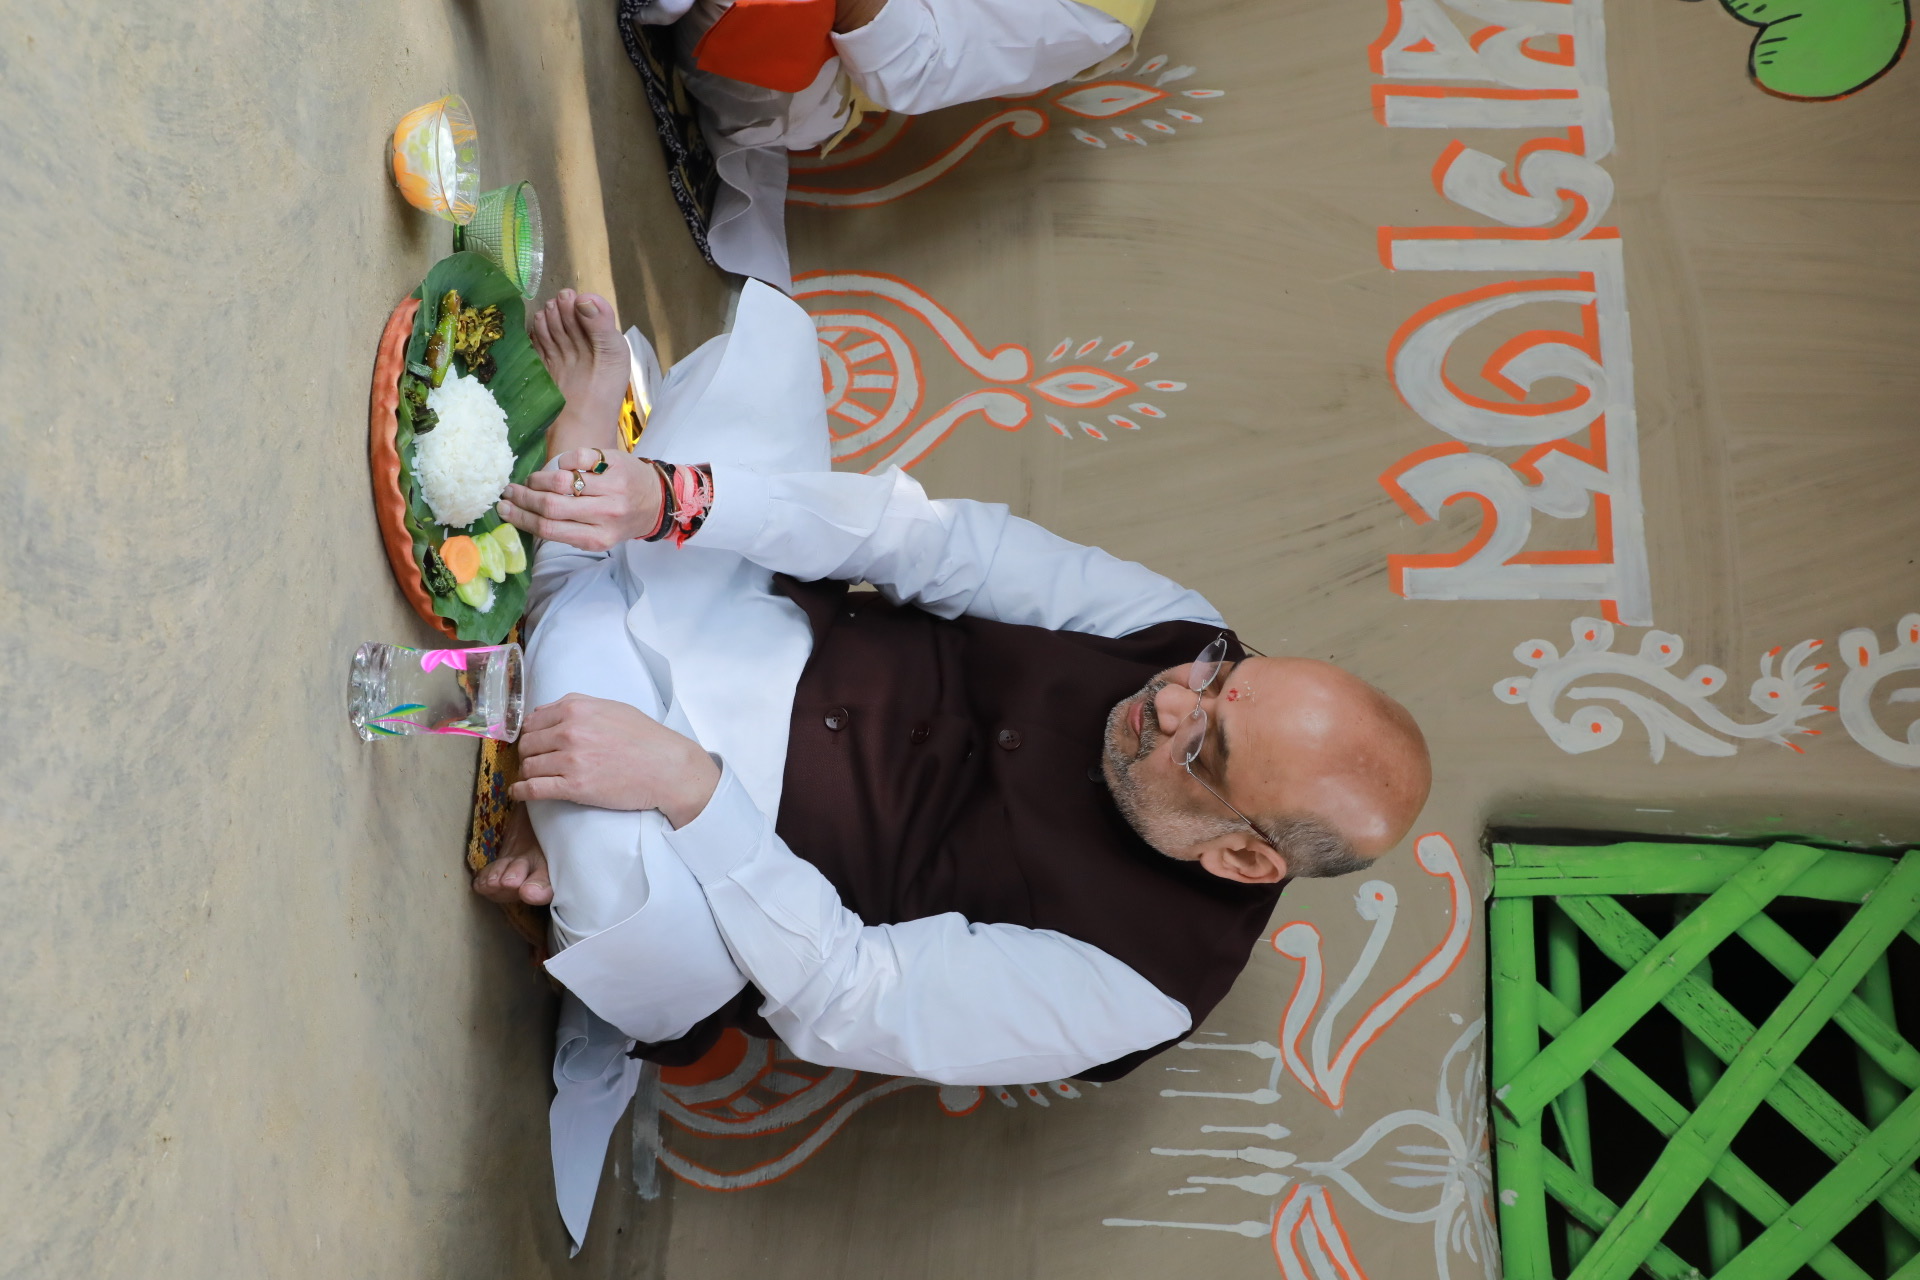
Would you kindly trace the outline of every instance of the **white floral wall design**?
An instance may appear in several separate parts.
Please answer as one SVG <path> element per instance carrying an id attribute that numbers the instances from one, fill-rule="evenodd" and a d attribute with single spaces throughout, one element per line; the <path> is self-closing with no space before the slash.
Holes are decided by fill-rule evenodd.
<path id="1" fill-rule="evenodd" d="M 1713 701 L 1728 681 L 1722 668 L 1701 664 L 1683 677 L 1671 671 L 1683 655 L 1684 642 L 1671 632 L 1647 630 L 1635 652 L 1613 652 L 1613 624 L 1585 616 L 1571 623 L 1572 642 L 1565 654 L 1544 638 L 1524 641 L 1513 656 L 1536 673 L 1497 680 L 1492 691 L 1500 701 L 1526 707 L 1557 747 L 1576 755 L 1610 746 L 1622 737 L 1624 720 L 1604 703 L 1611 703 L 1637 719 L 1646 731 L 1651 759 L 1660 763 L 1669 743 L 1700 756 L 1732 757 L 1743 741 L 1768 741 L 1805 754 L 1796 737 L 1822 735 L 1802 722 L 1817 715 L 1837 712 L 1848 738 L 1888 763 L 1920 769 L 1920 719 L 1909 719 L 1900 738 L 1884 729 L 1874 703 L 1891 710 L 1920 701 L 1920 684 L 1889 685 L 1898 677 L 1920 672 L 1920 612 L 1900 618 L 1893 647 L 1883 652 L 1874 629 L 1862 626 L 1843 632 L 1835 646 L 1846 669 L 1832 705 L 1815 702 L 1833 664 L 1809 661 L 1826 647 L 1822 639 L 1807 639 L 1784 651 L 1776 646 L 1758 658 L 1758 676 L 1748 687 L 1747 702 L 1764 714 L 1757 720 L 1738 719 Z M 1564 718 L 1555 710 L 1562 698 L 1582 705 Z M 1599 680 L 1628 681 L 1637 689 Z"/>
<path id="2" fill-rule="evenodd" d="M 791 162 L 793 179 L 787 197 L 790 204 L 833 209 L 867 208 L 889 203 L 919 192 L 952 172 L 989 139 L 1003 132 L 1017 138 L 1036 138 L 1049 132 L 1056 121 L 1066 124 L 1066 134 L 1087 147 L 1104 150 L 1111 145 L 1145 146 L 1206 122 L 1197 108 L 1226 95 L 1225 89 L 1184 87 L 1197 70 L 1191 65 L 1172 65 L 1163 53 L 1149 58 L 1130 74 L 1126 62 L 1090 82 L 1071 82 L 1023 99 L 1001 99 L 957 141 L 904 174 L 880 181 L 865 171 L 912 133 L 914 118 L 893 113 L 872 117 L 841 145 L 825 156 L 795 156 Z"/>
<path id="3" fill-rule="evenodd" d="M 1920 671 L 1920 613 L 1909 613 L 1898 621 L 1895 648 L 1882 653 L 1872 628 L 1855 628 L 1842 634 L 1837 645 L 1847 669 L 1837 700 L 1842 722 L 1852 739 L 1888 763 L 1920 769 L 1920 719 L 1908 723 L 1903 739 L 1896 739 L 1881 727 L 1872 708 L 1873 695 L 1885 679 L 1904 673 Z M 1908 686 L 1891 690 L 1885 701 L 1890 705 L 1920 702 L 1920 688 Z"/>
<path id="4" fill-rule="evenodd" d="M 1515 648 L 1514 657 L 1537 674 L 1505 677 L 1492 690 L 1502 702 L 1526 706 L 1556 745 L 1574 755 L 1598 750 L 1620 740 L 1625 722 L 1602 702 L 1613 703 L 1637 719 L 1646 731 L 1652 760 L 1659 763 L 1669 742 L 1700 756 L 1733 756 L 1741 740 L 1764 740 L 1802 752 L 1793 735 L 1819 734 L 1801 722 L 1835 707 L 1813 703 L 1813 696 L 1826 685 L 1819 677 L 1829 663 L 1805 664 L 1821 646 L 1820 640 L 1802 641 L 1784 654 L 1778 646 L 1760 656 L 1758 677 L 1748 688 L 1748 702 L 1765 714 L 1761 720 L 1739 721 L 1712 701 L 1727 683 L 1727 672 L 1712 665 L 1699 665 L 1683 677 L 1670 672 L 1684 652 L 1684 641 L 1673 633 L 1649 629 L 1634 653 L 1612 651 L 1615 628 L 1604 620 L 1584 616 L 1571 622 L 1572 643 L 1564 655 L 1547 639 L 1527 640 Z M 1554 710 L 1562 697 L 1584 705 L 1563 720 Z M 1632 681 L 1639 689 L 1591 680 Z"/>
<path id="5" fill-rule="evenodd" d="M 1155 1157 L 1216 1164 L 1216 1171 L 1191 1173 L 1168 1196 L 1199 1195 L 1219 1187 L 1269 1201 L 1265 1214 L 1236 1221 L 1106 1218 L 1104 1226 L 1225 1232 L 1269 1241 L 1279 1273 L 1290 1280 L 1368 1280 L 1366 1248 L 1355 1246 L 1339 1212 L 1343 1200 L 1390 1221 L 1432 1225 L 1435 1276 L 1449 1280 L 1464 1259 L 1465 1273 L 1497 1274 L 1482 1022 L 1450 1015 L 1463 1029 L 1441 1060 L 1433 1109 L 1405 1108 L 1380 1116 L 1343 1149 L 1324 1159 L 1303 1159 L 1297 1151 L 1273 1145 L 1294 1135 L 1280 1122 L 1197 1125 L 1204 1145 L 1150 1148 Z M 1399 914 L 1398 894 L 1383 881 L 1367 880 L 1356 893 L 1355 914 L 1371 927 L 1362 953 L 1330 998 L 1323 998 L 1318 929 L 1303 920 L 1285 924 L 1272 937 L 1275 951 L 1301 964 L 1300 977 L 1280 1019 L 1278 1042 L 1227 1043 L 1220 1033 L 1201 1033 L 1179 1047 L 1201 1055 L 1236 1054 L 1267 1063 L 1266 1084 L 1250 1090 L 1162 1089 L 1162 1097 L 1225 1104 L 1210 1111 L 1223 1119 L 1247 1119 L 1246 1108 L 1281 1105 L 1283 1079 L 1291 1075 L 1320 1106 L 1340 1108 L 1354 1064 L 1408 1008 L 1451 976 L 1471 942 L 1474 901 L 1456 850 L 1447 837 L 1433 832 L 1416 841 L 1416 859 L 1423 870 L 1448 882 L 1448 928 L 1436 948 L 1371 1003 L 1333 1052 L 1334 1023 L 1370 980 Z M 1386 1180 L 1360 1163 L 1391 1138 L 1396 1138 Z M 1432 1194 L 1410 1206 L 1394 1202 L 1411 1192 Z M 1236 1135 L 1238 1146 L 1204 1135 Z"/>
<path id="6" fill-rule="evenodd" d="M 953 1117 L 972 1115 L 990 1098 L 1005 1108 L 1078 1100 L 1088 1086 L 1066 1081 L 1010 1086 L 938 1086 L 923 1080 L 823 1067 L 790 1056 L 782 1044 L 733 1032 L 692 1068 L 660 1070 L 648 1064 L 632 1110 L 632 1168 L 637 1192 L 645 1199 L 658 1196 L 661 1169 L 684 1183 L 709 1191 L 738 1192 L 765 1186 L 799 1169 L 831 1142 L 857 1113 L 886 1097 L 913 1089 L 932 1090 L 939 1109 Z"/>
<path id="7" fill-rule="evenodd" d="M 1135 432 L 1168 419 L 1167 398 L 1187 389 L 1186 382 L 1148 376 L 1160 353 L 1138 350 L 1134 340 L 1062 339 L 1037 363 L 1028 347 L 1010 343 L 986 350 L 959 319 L 920 288 L 894 276 L 868 272 L 814 272 L 797 277 L 795 297 L 811 312 L 819 335 L 834 460 L 872 472 L 895 466 L 910 469 L 943 444 L 960 424 L 974 417 L 1001 431 L 1019 431 L 1039 416 L 1057 437 L 1107 442 L 1117 433 Z M 926 382 L 923 357 L 941 349 L 982 385 L 922 414 Z M 874 303 L 890 304 L 901 316 L 874 311 Z M 917 336 L 922 328 L 937 342 Z"/>

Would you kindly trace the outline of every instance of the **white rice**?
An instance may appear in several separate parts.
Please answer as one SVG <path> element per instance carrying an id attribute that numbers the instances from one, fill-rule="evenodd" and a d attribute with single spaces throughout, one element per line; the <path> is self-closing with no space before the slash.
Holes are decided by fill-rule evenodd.
<path id="1" fill-rule="evenodd" d="M 449 371 L 443 385 L 428 391 L 428 405 L 439 417 L 433 430 L 415 437 L 414 474 L 425 500 L 442 526 L 463 527 L 478 519 L 498 499 L 510 479 L 515 459 L 508 442 L 506 415 L 485 385 L 476 379 Z"/>

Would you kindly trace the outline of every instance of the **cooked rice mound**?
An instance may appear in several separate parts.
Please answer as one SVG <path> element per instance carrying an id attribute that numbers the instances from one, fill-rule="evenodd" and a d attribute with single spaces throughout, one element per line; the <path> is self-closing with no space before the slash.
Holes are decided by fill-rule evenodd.
<path id="1" fill-rule="evenodd" d="M 468 525 L 485 513 L 497 500 L 510 480 L 515 458 L 508 442 L 507 416 L 486 386 L 474 378 L 450 372 L 441 386 L 428 391 L 428 407 L 438 415 L 438 426 L 416 438 L 414 474 L 423 496 L 439 523 L 452 529 Z"/>

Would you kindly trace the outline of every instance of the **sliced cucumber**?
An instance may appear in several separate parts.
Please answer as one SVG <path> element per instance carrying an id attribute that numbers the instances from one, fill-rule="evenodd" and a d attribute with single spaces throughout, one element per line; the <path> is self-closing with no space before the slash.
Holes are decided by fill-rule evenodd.
<path id="1" fill-rule="evenodd" d="M 457 586 L 456 591 L 458 598 L 481 613 L 490 612 L 494 599 L 493 582 L 483 574 L 477 576 L 468 582 Z"/>
<path id="2" fill-rule="evenodd" d="M 504 523 L 492 530 L 490 536 L 499 546 L 505 558 L 506 573 L 523 573 L 529 565 L 526 551 L 518 530 L 513 525 Z"/>
<path id="3" fill-rule="evenodd" d="M 496 583 L 505 581 L 507 558 L 498 541 L 490 535 L 483 534 L 475 537 L 474 541 L 480 552 L 480 571 L 478 576 Z"/>

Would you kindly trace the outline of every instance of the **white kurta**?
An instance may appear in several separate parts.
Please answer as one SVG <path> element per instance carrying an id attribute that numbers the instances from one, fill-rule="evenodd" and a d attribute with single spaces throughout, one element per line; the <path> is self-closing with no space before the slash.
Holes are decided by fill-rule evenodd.
<path id="1" fill-rule="evenodd" d="M 809 88 L 792 95 L 718 77 L 693 67 L 692 48 L 728 7 L 730 0 L 660 0 L 642 12 L 642 22 L 678 22 L 680 61 L 721 180 L 708 233 L 710 248 L 719 266 L 792 291 L 784 222 L 789 152 L 813 148 L 837 135 L 846 112 L 842 75 L 883 109 L 914 115 L 987 98 L 1031 94 L 1082 73 L 1128 45 L 1134 34 L 1124 22 L 1076 0 L 888 0 L 877 17 L 861 29 L 832 37 L 836 52 Z"/>
<path id="2" fill-rule="evenodd" d="M 1113 956 L 1059 933 L 946 916 L 868 927 L 844 907 L 832 885 L 774 834 L 794 692 L 812 645 L 805 614 L 771 588 L 772 573 L 862 581 L 941 616 L 973 615 L 1117 637 L 1168 619 L 1221 623 L 1206 600 L 1140 565 L 1059 538 L 996 504 L 932 499 L 908 476 L 831 473 L 814 326 L 801 307 L 750 280 L 730 335 L 710 341 L 674 368 L 656 397 L 643 445 L 650 456 L 713 463 L 716 502 L 704 529 L 683 548 L 634 542 L 606 555 L 545 543 L 536 554 L 526 659 L 532 706 L 575 692 L 625 701 L 694 738 L 724 761 L 723 779 L 704 812 L 677 832 L 656 812 L 617 812 L 558 802 L 535 803 L 529 811 L 553 869 L 556 954 L 547 969 L 568 988 L 554 1070 L 553 1151 L 561 1211 L 576 1242 L 583 1238 L 607 1140 L 638 1079 L 629 1043 L 678 1037 L 752 980 L 767 997 L 761 1012 L 797 1056 L 819 1063 L 962 1084 L 1013 1084 L 1062 1078 L 1185 1033 L 1190 1014 Z"/>

